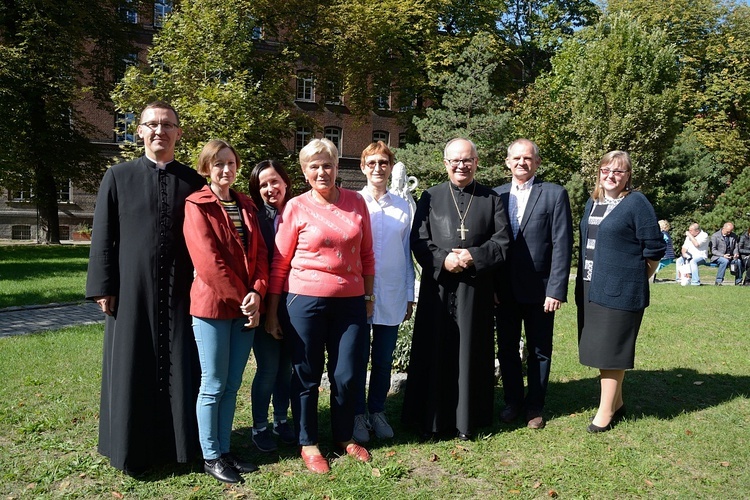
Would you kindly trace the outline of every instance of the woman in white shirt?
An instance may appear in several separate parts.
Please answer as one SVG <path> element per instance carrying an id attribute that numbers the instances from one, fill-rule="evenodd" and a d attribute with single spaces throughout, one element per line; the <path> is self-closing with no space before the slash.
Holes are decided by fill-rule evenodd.
<path id="1" fill-rule="evenodd" d="M 406 200 L 388 191 L 387 187 L 395 159 L 393 154 L 384 142 L 378 141 L 369 145 L 361 154 L 361 169 L 367 178 L 367 186 L 360 191 L 366 202 L 370 216 L 375 257 L 374 308 L 373 316 L 367 319 L 371 326 L 371 370 L 367 400 L 365 405 L 365 377 L 361 378 L 363 382 L 358 395 L 355 410 L 354 439 L 360 443 L 369 441 L 371 429 L 378 438 L 393 438 L 393 431 L 385 416 L 385 403 L 390 384 L 390 377 L 399 324 L 411 318 L 414 301 L 414 270 L 411 257 L 409 238 L 411 226 L 410 208 Z M 366 405 L 369 413 L 369 419 L 365 414 Z"/>

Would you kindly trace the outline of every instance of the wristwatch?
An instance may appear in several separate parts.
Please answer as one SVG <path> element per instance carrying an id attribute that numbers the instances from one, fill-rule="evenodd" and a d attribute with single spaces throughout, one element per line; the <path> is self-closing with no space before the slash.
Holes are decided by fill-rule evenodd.
<path id="1" fill-rule="evenodd" d="M 375 295 L 373 294 L 371 295 L 364 295 L 364 300 L 366 301 L 375 302 Z"/>

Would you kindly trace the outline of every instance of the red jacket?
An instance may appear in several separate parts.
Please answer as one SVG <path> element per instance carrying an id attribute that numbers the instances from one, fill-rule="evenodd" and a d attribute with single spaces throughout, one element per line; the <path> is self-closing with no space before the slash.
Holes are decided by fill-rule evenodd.
<path id="1" fill-rule="evenodd" d="M 243 299 L 250 290 L 257 291 L 263 299 L 266 293 L 269 271 L 268 266 L 267 249 L 262 237 L 253 201 L 246 195 L 232 191 L 233 197 L 237 202 L 247 234 L 247 252 L 243 246 L 242 241 L 229 215 L 209 187 L 204 187 L 187 198 L 185 206 L 184 235 L 196 274 L 191 290 L 190 315 L 211 319 L 234 319 L 243 317 L 240 307 Z"/>

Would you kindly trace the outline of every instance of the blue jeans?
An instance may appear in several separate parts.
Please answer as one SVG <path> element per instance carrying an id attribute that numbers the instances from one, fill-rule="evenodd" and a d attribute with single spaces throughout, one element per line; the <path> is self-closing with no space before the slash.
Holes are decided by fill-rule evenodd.
<path id="1" fill-rule="evenodd" d="M 242 330 L 247 318 L 220 320 L 193 317 L 193 328 L 201 366 L 201 383 L 196 408 L 200 445 L 205 460 L 213 460 L 230 451 L 230 438 L 235 411 L 237 394 L 253 343 L 255 330 Z"/>
<path id="2" fill-rule="evenodd" d="M 257 327 L 253 347 L 257 366 L 257 370 L 252 383 L 251 398 L 253 425 L 257 430 L 268 426 L 268 408 L 273 394 L 273 414 L 274 422 L 278 423 L 287 419 L 289 405 L 292 368 L 290 352 L 286 347 L 284 340 L 277 340 L 262 327 Z"/>
<path id="3" fill-rule="evenodd" d="M 356 398 L 364 372 L 363 365 L 366 364 L 368 332 L 367 328 L 365 302 L 362 296 L 341 298 L 317 297 L 293 294 L 285 294 L 282 298 L 284 305 L 279 308 L 279 316 L 286 341 L 290 342 L 293 371 L 291 386 L 291 403 L 295 429 L 301 446 L 314 445 L 319 442 L 318 421 L 318 406 L 319 388 L 325 364 L 325 354 L 328 353 L 328 374 L 331 385 L 330 402 L 332 437 L 334 442 L 345 442 L 352 439 Z"/>
<path id="4" fill-rule="evenodd" d="M 372 363 L 367 401 L 367 408 L 370 414 L 384 412 L 387 394 L 390 388 L 390 380 L 393 358 L 393 354 L 396 344 L 398 333 L 398 326 L 380 325 L 372 324 L 371 359 Z M 365 414 L 366 370 L 366 360 L 362 380 L 361 390 L 358 391 L 357 401 L 355 409 L 355 415 Z"/>
<path id="5" fill-rule="evenodd" d="M 694 258 L 690 261 L 691 273 L 691 285 L 700 285 L 700 280 L 698 268 L 699 265 L 709 265 L 705 258 Z M 679 267 L 684 264 L 684 257 L 679 257 L 676 262 L 677 264 L 677 268 L 679 271 Z"/>
<path id="6" fill-rule="evenodd" d="M 720 257 L 715 261 L 718 265 L 718 270 L 716 278 L 716 282 L 722 282 L 724 278 L 726 271 L 727 267 L 732 263 L 734 263 L 738 270 L 740 278 L 742 274 L 741 271 L 742 262 L 741 259 L 729 259 L 724 257 Z"/>

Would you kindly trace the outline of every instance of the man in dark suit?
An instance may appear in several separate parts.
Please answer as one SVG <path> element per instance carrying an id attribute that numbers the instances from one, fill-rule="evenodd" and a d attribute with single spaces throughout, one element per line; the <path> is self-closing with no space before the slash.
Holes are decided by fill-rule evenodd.
<path id="1" fill-rule="evenodd" d="M 512 173 L 512 181 L 495 189 L 503 201 L 514 236 L 506 263 L 497 274 L 496 287 L 497 299 L 496 318 L 500 367 L 504 390 L 505 407 L 500 416 L 502 422 L 510 423 L 519 417 L 524 409 L 528 428 L 539 429 L 544 427 L 543 411 L 551 364 L 554 314 L 566 300 L 572 253 L 573 232 L 568 194 L 563 187 L 536 179 L 535 173 L 541 162 L 537 145 L 528 139 L 518 139 L 509 146 L 506 164 Z M 527 361 L 528 393 L 525 398 L 521 357 L 518 353 L 523 325 L 529 355 Z"/>

